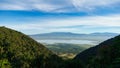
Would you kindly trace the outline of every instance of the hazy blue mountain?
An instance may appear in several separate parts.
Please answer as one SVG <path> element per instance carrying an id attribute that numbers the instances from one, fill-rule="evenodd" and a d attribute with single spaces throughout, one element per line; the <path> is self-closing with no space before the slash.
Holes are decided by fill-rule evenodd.
<path id="1" fill-rule="evenodd" d="M 84 34 L 79 34 L 68 32 L 51 32 L 53 33 L 48 33 L 40 34 L 30 35 L 33 36 L 75 36 L 86 35 Z"/>
<path id="2" fill-rule="evenodd" d="M 99 33 L 99 32 L 87 34 L 82 34 L 78 33 L 80 34 L 76 33 L 66 32 L 54 32 L 50 33 L 46 33 L 40 34 L 29 35 L 33 37 L 38 36 L 91 36 L 95 35 L 100 36 L 115 36 L 120 34 L 117 33 L 108 33 L 110 32 Z"/>
<path id="3" fill-rule="evenodd" d="M 53 33 L 48 33 L 40 34 L 30 35 L 31 37 L 37 40 L 42 39 L 56 39 L 54 40 L 61 39 L 67 39 L 67 40 L 71 39 L 84 40 L 96 40 L 94 41 L 98 40 L 96 41 L 106 40 L 113 37 L 118 35 L 118 33 L 107 33 L 109 32 L 102 33 L 98 33 L 84 34 L 80 34 L 68 32 L 51 32 Z"/>
<path id="4" fill-rule="evenodd" d="M 93 35 L 106 36 L 106 35 L 109 36 L 113 36 L 120 35 L 118 33 L 114 33 L 106 32 L 102 33 L 96 32 L 97 33 L 92 33 L 88 35 Z"/>

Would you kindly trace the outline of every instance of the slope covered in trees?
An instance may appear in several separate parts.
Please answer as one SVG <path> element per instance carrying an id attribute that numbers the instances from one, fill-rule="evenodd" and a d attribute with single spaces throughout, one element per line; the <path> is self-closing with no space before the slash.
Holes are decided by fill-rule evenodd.
<path id="1" fill-rule="evenodd" d="M 84 63 L 85 63 L 87 67 L 85 68 L 120 68 L 120 36 L 117 36 L 113 38 L 103 42 L 103 43 L 100 44 L 94 47 L 88 49 L 77 55 L 74 59 L 75 60 L 81 60 L 83 64 Z"/>
<path id="2" fill-rule="evenodd" d="M 61 59 L 54 54 L 42 45 L 43 44 L 38 43 L 31 38 L 19 32 L 9 29 L 5 27 L 0 27 L 0 68 L 58 68 L 59 66 L 58 62 L 59 64 L 61 61 Z"/>

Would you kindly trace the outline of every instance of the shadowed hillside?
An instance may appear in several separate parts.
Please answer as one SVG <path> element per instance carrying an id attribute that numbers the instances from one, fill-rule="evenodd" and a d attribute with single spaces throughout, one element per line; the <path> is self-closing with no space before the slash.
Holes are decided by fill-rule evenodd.
<path id="1" fill-rule="evenodd" d="M 84 63 L 87 64 L 87 66 L 86 64 L 87 68 L 120 68 L 120 64 L 119 66 L 120 62 L 120 36 L 117 36 L 113 38 L 103 42 L 103 43 L 100 44 L 94 47 L 88 49 L 77 55 L 74 59 L 75 60 L 81 60 L 83 64 Z"/>

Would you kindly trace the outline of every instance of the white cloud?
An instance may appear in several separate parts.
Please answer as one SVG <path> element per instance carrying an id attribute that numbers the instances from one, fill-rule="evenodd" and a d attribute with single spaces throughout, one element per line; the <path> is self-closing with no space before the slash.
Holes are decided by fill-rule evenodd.
<path id="1" fill-rule="evenodd" d="M 95 7 L 114 7 L 113 5 L 117 3 L 120 3 L 120 0 L 28 0 L 30 1 L 26 0 L 11 0 L 13 1 L 9 0 L 3 0 L 5 1 L 1 1 L 0 4 L 0 10 L 38 10 L 48 12 L 68 12 L 72 11 L 76 12 L 83 11 L 93 11 L 93 10 L 97 8 Z"/>
<path id="2" fill-rule="evenodd" d="M 0 10 L 28 10 L 23 6 L 12 4 L 0 4 Z M 1 7 L 1 5 L 2 5 L 2 6 Z"/>
<path id="3" fill-rule="evenodd" d="M 120 3 L 120 0 L 72 0 L 74 5 L 79 11 L 82 11 L 87 10 L 85 11 L 89 10 L 93 10 L 97 8 L 95 7 L 115 7 L 113 5 L 117 3 Z"/>
<path id="4" fill-rule="evenodd" d="M 55 20 L 43 21 L 43 23 L 39 23 L 35 24 L 36 23 L 32 24 L 28 24 L 31 25 L 33 27 L 46 27 L 44 28 L 49 27 L 50 29 L 50 27 L 54 28 L 52 27 L 62 27 L 73 26 L 84 25 L 88 25 L 95 26 L 93 25 L 98 26 L 120 26 L 120 15 L 110 15 L 106 16 L 95 16 L 81 17 L 77 17 L 65 19 L 59 19 Z"/>
<path id="5" fill-rule="evenodd" d="M 101 29 L 99 30 L 106 31 L 108 30 L 109 32 L 110 30 L 115 31 L 120 31 L 119 29 L 116 29 L 117 28 L 119 27 L 120 29 L 120 15 L 109 15 L 107 16 L 95 16 L 79 17 L 70 18 L 58 19 L 51 19 L 45 20 L 41 22 L 42 21 L 37 20 L 33 22 L 32 21 L 27 24 L 16 24 L 18 25 L 9 24 L 5 25 L 5 26 L 15 29 L 22 31 L 26 31 L 25 30 L 27 31 L 25 32 L 33 30 L 34 32 L 34 30 L 39 33 L 50 32 L 57 32 L 55 31 L 60 32 L 58 31 L 62 32 L 60 31 L 65 32 L 63 31 L 70 32 L 89 32 L 89 31 L 91 28 L 93 32 L 96 28 L 99 28 L 100 26 Z M 110 29 L 106 29 L 102 30 L 102 29 L 102 27 L 107 28 L 112 28 Z M 86 30 L 82 31 L 84 30 L 82 29 L 88 29 Z M 83 27 L 80 26 L 83 25 Z M 2 23 L 1 25 L 3 25 Z M 93 29 L 94 27 L 95 29 Z M 113 29 L 114 27 L 115 29 Z"/>
<path id="6" fill-rule="evenodd" d="M 35 9 L 43 11 L 50 12 L 56 9 L 57 8 L 61 8 L 61 7 L 57 5 L 55 6 L 48 4 L 40 4 L 42 5 L 38 4 L 34 4 L 33 7 L 35 7 Z"/>
<path id="7" fill-rule="evenodd" d="M 38 10 L 48 12 L 52 12 L 50 11 L 54 12 L 55 10 L 55 13 L 57 9 L 58 9 L 69 7 L 72 5 L 68 2 L 70 0 L 63 0 L 59 1 L 53 0 L 28 0 L 30 1 L 22 0 L 12 0 L 14 1 L 5 0 L 5 2 L 0 2 L 0 10 Z M 61 12 L 66 10 L 67 9 L 62 9 Z M 57 11 L 59 12 L 61 10 Z"/>

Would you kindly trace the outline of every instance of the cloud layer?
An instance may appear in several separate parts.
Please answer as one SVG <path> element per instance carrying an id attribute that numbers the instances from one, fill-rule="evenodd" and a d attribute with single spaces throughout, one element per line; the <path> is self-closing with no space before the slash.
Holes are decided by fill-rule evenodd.
<path id="1" fill-rule="evenodd" d="M 81 17 L 77 17 L 62 19 L 50 19 L 46 20 L 44 19 L 41 24 L 41 20 L 34 20 L 30 18 L 29 23 L 24 23 L 20 24 L 22 23 L 16 24 L 11 24 L 11 23 L 6 25 L 4 24 L 6 26 L 11 28 L 16 29 L 29 34 L 32 33 L 34 33 L 35 30 L 35 33 L 52 32 L 72 32 L 81 33 L 79 32 L 84 33 L 100 32 L 120 32 L 120 15 L 109 15 L 105 16 L 91 16 Z M 3 25 L 2 23 L 1 25 Z M 32 32 L 29 32 L 30 31 Z"/>
<path id="2" fill-rule="evenodd" d="M 28 0 L 30 1 L 26 0 L 11 0 L 13 1 L 9 0 L 0 0 L 0 10 L 37 10 L 45 12 L 77 12 L 84 11 L 88 12 L 96 10 L 98 7 L 103 8 L 115 8 L 117 7 L 115 6 L 120 4 L 120 0 L 111 0 L 113 1 L 109 0 L 96 0 L 98 1 L 94 0 Z"/>

